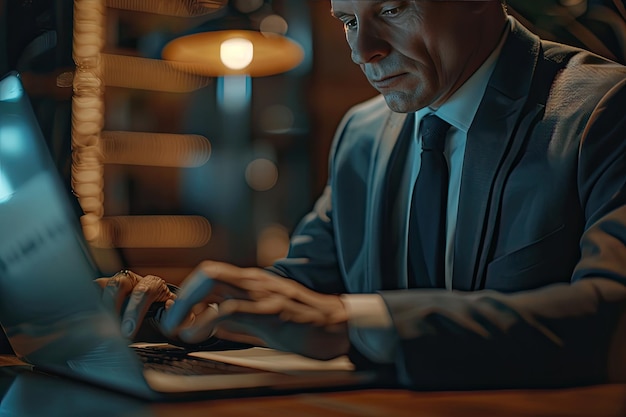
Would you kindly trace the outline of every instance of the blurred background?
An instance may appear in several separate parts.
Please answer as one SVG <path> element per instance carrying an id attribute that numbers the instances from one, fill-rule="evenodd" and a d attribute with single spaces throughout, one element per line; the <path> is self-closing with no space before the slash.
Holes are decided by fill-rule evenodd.
<path id="1" fill-rule="evenodd" d="M 75 75 L 89 66 L 89 60 L 76 59 L 77 48 L 103 58 L 99 65 L 107 64 L 101 82 L 96 87 L 102 119 L 95 135 L 87 134 L 86 139 L 123 148 L 125 137 L 131 137 L 136 145 L 114 157 L 111 148 L 97 157 L 97 199 L 87 204 L 85 197 L 76 205 L 77 217 L 90 215 L 99 232 L 86 233 L 104 276 L 126 267 L 143 274 L 156 273 L 177 284 L 202 259 L 222 260 L 248 266 L 265 266 L 286 253 L 289 235 L 301 217 L 307 213 L 326 182 L 327 154 L 336 127 L 347 108 L 376 94 L 351 60 L 341 25 L 329 15 L 329 0 L 166 0 L 76 0 L 76 6 L 71 0 L 0 0 L 0 75 L 12 69 L 20 72 L 59 170 L 67 182 L 69 191 L 77 191 L 77 136 L 79 99 L 88 99 Z M 626 57 L 626 8 L 623 0 L 510 0 L 508 11 L 541 37 L 580 46 L 624 64 Z M 181 37 L 235 30 L 266 32 L 270 32 L 290 43 L 284 53 L 293 59 L 286 64 L 274 56 L 267 59 L 279 67 L 272 73 L 246 75 L 246 70 L 207 72 L 167 67 L 167 78 L 146 80 L 163 72 L 163 52 L 171 43 L 179 45 Z M 192 163 L 165 163 L 173 158 L 172 149 L 197 159 Z M 186 228 L 202 234 L 202 239 L 170 238 Z M 98 36 L 96 53 L 84 45 L 95 31 Z M 165 82 L 172 77 L 191 88 L 177 89 Z M 97 20 L 102 27 L 94 31 L 84 17 Z M 270 52 L 283 51 L 278 43 L 271 43 Z M 171 146 L 181 140 L 182 150 Z M 254 60 L 261 59 L 263 54 L 255 52 Z M 205 49 L 196 55 L 209 55 Z"/>

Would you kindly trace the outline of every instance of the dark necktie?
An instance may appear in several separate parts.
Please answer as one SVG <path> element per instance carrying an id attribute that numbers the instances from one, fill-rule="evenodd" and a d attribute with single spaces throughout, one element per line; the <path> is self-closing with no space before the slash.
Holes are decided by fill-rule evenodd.
<path id="1" fill-rule="evenodd" d="M 422 140 L 421 166 L 412 196 L 409 229 L 409 286 L 422 286 L 445 287 L 445 258 L 446 222 L 448 183 L 448 169 L 445 157 L 443 153 L 446 135 L 451 125 L 432 114 L 422 118 L 420 129 Z M 427 277 L 419 276 L 427 272 Z"/>

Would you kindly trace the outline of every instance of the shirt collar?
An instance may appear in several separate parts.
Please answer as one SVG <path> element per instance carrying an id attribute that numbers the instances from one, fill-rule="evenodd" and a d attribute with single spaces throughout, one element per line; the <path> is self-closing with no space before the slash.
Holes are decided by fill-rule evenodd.
<path id="1" fill-rule="evenodd" d="M 490 78 L 496 65 L 497 60 L 510 30 L 511 22 L 507 21 L 506 28 L 498 45 L 483 64 L 479 68 L 450 98 L 435 111 L 427 107 L 416 112 L 417 120 L 421 120 L 427 114 L 434 113 L 454 127 L 466 133 L 467 133 L 472 123 L 488 84 Z"/>

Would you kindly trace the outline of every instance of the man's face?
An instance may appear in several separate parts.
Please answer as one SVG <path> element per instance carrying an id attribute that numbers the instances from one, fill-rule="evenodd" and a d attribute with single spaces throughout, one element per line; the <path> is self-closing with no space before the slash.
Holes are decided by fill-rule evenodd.
<path id="1" fill-rule="evenodd" d="M 483 25 L 497 24 L 484 16 L 492 16 L 482 12 L 485 1 L 466 1 L 416 0 L 394 1 L 362 0 L 331 0 L 333 15 L 343 23 L 348 43 L 352 51 L 352 60 L 359 65 L 373 87 L 383 94 L 389 107 L 396 112 L 412 112 L 428 106 L 435 108 L 447 100 L 480 65 L 485 58 L 483 50 L 485 41 Z"/>

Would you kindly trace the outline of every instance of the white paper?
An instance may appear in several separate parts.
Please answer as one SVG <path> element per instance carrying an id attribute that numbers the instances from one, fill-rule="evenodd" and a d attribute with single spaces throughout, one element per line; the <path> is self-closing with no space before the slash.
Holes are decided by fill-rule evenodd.
<path id="1" fill-rule="evenodd" d="M 269 371 L 280 372 L 311 371 L 354 371 L 354 366 L 345 355 L 328 361 L 316 360 L 292 353 L 284 352 L 272 349 L 259 347 L 252 347 L 254 348 L 220 351 L 206 351 L 190 353 L 190 356 L 218 361 L 231 364 Z"/>

